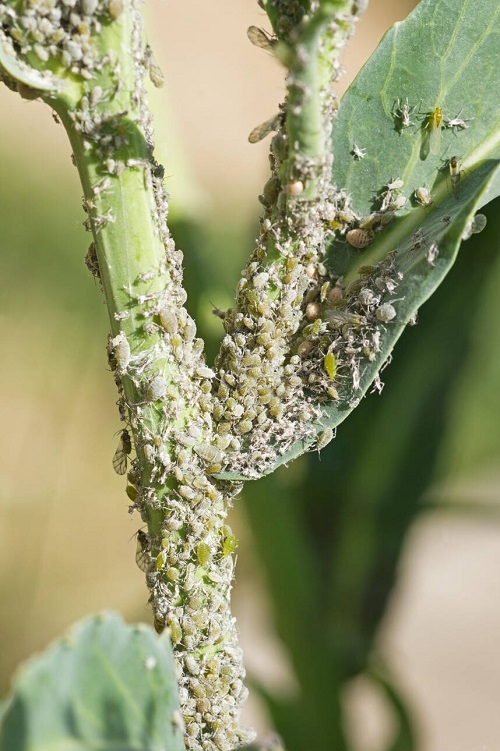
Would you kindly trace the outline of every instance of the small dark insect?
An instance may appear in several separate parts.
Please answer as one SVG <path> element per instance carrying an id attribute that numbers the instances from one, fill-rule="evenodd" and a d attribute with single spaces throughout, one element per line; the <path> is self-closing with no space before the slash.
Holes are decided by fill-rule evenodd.
<path id="1" fill-rule="evenodd" d="M 120 440 L 112 460 L 113 468 L 118 475 L 124 475 L 127 470 L 127 456 L 131 453 L 132 447 L 130 435 L 127 429 L 123 429 L 121 432 Z"/>
<path id="2" fill-rule="evenodd" d="M 141 571 L 146 572 L 149 570 L 151 560 L 148 547 L 148 539 L 146 534 L 143 530 L 139 529 L 137 533 L 137 543 L 135 559 L 138 567 Z"/>
<path id="3" fill-rule="evenodd" d="M 100 279 L 100 272 L 97 254 L 96 251 L 95 244 L 91 243 L 88 249 L 87 253 L 85 257 L 85 263 L 87 267 L 90 272 L 95 278 Z"/>
<path id="4" fill-rule="evenodd" d="M 152 161 L 152 169 L 154 177 L 155 177 L 161 180 L 164 178 L 165 174 L 165 169 L 163 165 L 159 163 L 153 158 Z"/>
<path id="5" fill-rule="evenodd" d="M 225 311 L 222 310 L 217 307 L 212 303 L 211 303 L 213 307 L 212 314 L 218 317 L 222 320 L 224 320 L 226 315 Z"/>
<path id="6" fill-rule="evenodd" d="M 254 128 L 251 132 L 248 137 L 249 142 L 253 144 L 257 143 L 267 136 L 271 132 L 276 130 L 279 124 L 281 115 L 278 114 L 267 120 Z"/>

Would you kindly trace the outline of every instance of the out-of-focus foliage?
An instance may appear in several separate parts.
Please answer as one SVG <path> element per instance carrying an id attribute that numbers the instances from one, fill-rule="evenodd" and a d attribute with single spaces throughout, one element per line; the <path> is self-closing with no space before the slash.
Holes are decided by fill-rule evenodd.
<path id="1" fill-rule="evenodd" d="M 104 614 L 81 623 L 43 654 L 27 663 L 18 675 L 0 727 L 0 751 L 22 751 L 45 748 L 91 748 L 151 751 L 181 751 L 184 747 L 179 721 L 180 713 L 176 678 L 170 646 L 167 639 L 158 640 L 152 628 L 126 626 L 116 614 Z"/>

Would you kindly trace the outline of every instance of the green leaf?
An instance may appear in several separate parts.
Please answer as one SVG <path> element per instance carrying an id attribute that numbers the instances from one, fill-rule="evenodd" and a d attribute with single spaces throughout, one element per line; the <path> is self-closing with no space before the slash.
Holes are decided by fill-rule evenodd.
<path id="1" fill-rule="evenodd" d="M 183 739 L 176 722 L 179 705 L 173 663 L 168 642 L 164 639 L 159 640 L 149 627 L 125 625 L 118 615 L 106 613 L 81 622 L 65 637 L 56 643 L 40 656 L 27 663 L 17 677 L 0 729 L 0 751 L 144 751 L 184 751 Z"/>
<path id="2" fill-rule="evenodd" d="M 368 671 L 368 675 L 383 692 L 389 704 L 397 723 L 397 728 L 393 737 L 386 751 L 414 751 L 417 747 L 417 740 L 413 722 L 404 700 L 393 679 L 381 665 L 371 666 Z"/>
<path id="3" fill-rule="evenodd" d="M 500 66 L 496 65 L 500 55 L 500 6 L 490 0 L 423 0 L 404 22 L 394 25 L 343 97 L 333 135 L 334 182 L 350 196 L 350 206 L 357 216 L 366 218 L 380 210 L 387 185 L 399 177 L 404 183 L 399 191 L 393 191 L 393 199 L 403 195 L 407 200 L 388 226 L 378 226 L 371 244 L 364 250 L 356 250 L 339 235 L 329 249 L 328 263 L 336 275 L 343 277 L 346 288 L 353 282 L 373 289 L 382 264 L 390 265 L 390 277 L 398 283 L 393 293 L 385 292 L 379 304 L 391 303 L 397 316 L 389 322 L 379 322 L 374 310 L 368 311 L 356 301 L 357 291 L 346 292 L 350 312 L 364 315 L 368 322 L 364 330 L 370 336 L 380 333 L 380 349 L 371 362 L 365 355 L 359 362 L 359 387 L 355 390 L 349 372 L 338 383 L 339 399 L 322 407 L 322 415 L 316 426 L 317 433 L 336 427 L 348 416 L 369 388 L 408 323 L 419 308 L 434 292 L 454 264 L 464 231 L 478 209 L 500 194 L 500 98 Z M 467 127 L 441 128 L 439 155 L 430 152 L 430 116 L 436 107 L 442 107 L 442 124 L 461 117 Z M 294 443 L 268 471 L 293 459 L 316 444 L 315 438 Z M 432 204 L 424 207 L 417 202 L 414 191 L 423 186 L 431 192 Z M 398 108 L 403 107 L 407 99 L 411 114 L 409 127 L 402 127 Z M 455 183 L 450 178 L 449 159 L 457 157 Z M 354 145 L 366 150 L 364 158 L 356 159 L 352 153 Z M 371 275 L 358 270 L 370 265 L 375 267 Z M 226 474 L 224 479 L 237 479 L 238 475 Z"/>

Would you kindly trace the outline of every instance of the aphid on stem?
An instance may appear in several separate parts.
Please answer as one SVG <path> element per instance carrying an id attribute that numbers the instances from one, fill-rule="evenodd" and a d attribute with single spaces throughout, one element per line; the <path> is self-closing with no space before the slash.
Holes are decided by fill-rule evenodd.
<path id="1" fill-rule="evenodd" d="M 115 471 L 118 475 L 125 475 L 127 468 L 127 456 L 131 453 L 132 447 L 130 435 L 127 429 L 123 429 L 121 432 L 119 443 L 114 455 L 112 463 Z"/>
<path id="2" fill-rule="evenodd" d="M 362 148 L 361 148 L 356 144 L 354 144 L 352 149 L 351 152 L 352 156 L 356 159 L 359 160 L 363 159 L 366 155 L 366 150 Z"/>
<path id="3" fill-rule="evenodd" d="M 251 132 L 248 137 L 248 141 L 253 144 L 257 143 L 266 137 L 270 133 L 276 130 L 279 124 L 281 117 L 280 113 L 269 119 L 255 127 Z"/>

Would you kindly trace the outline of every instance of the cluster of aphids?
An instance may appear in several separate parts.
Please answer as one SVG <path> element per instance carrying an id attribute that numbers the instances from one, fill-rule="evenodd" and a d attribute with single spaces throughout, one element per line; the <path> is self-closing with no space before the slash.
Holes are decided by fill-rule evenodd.
<path id="1" fill-rule="evenodd" d="M 50 62 L 63 68 L 68 73 L 80 76 L 89 81 L 103 70 L 103 66 L 109 63 L 109 58 L 103 56 L 95 42 L 95 37 L 101 32 L 103 16 L 117 21 L 123 11 L 123 0 L 70 0 L 66 2 L 58 2 L 54 0 L 31 2 L 25 0 L 16 6 L 15 12 L 12 5 L 0 4 L 0 21 L 4 33 L 12 42 L 15 51 L 26 57 L 34 53 L 42 63 Z"/>
<path id="2" fill-rule="evenodd" d="M 111 362 L 118 376 L 130 378 L 139 394 L 137 403 L 127 402 L 137 452 L 143 455 L 152 471 L 151 482 L 142 481 L 137 458 L 128 474 L 128 492 L 139 512 L 160 504 L 166 513 L 159 535 L 154 538 L 141 530 L 137 536 L 137 564 L 145 571 L 157 630 L 169 629 L 180 671 L 179 682 L 187 749 L 198 751 L 206 748 L 203 738 L 213 730 L 223 748 L 224 739 L 238 734 L 238 709 L 246 694 L 234 623 L 227 606 L 227 594 L 231 585 L 236 539 L 224 521 L 225 505 L 213 474 L 221 471 L 228 434 L 221 432 L 210 443 L 208 437 L 213 435 L 211 392 L 215 373 L 204 364 L 201 340 L 197 339 L 195 325 L 183 306 L 185 297 L 178 285 L 166 282 L 166 293 L 142 294 L 134 300 L 141 308 L 147 331 L 156 340 L 152 350 L 134 356 L 125 333 L 121 332 L 110 340 Z M 131 449 L 130 435 L 127 428 L 122 431 L 114 462 L 115 470 L 125 472 Z M 169 273 L 181 261 L 171 247 Z M 159 369 L 168 362 L 172 378 L 167 381 Z M 148 419 L 148 409 L 154 412 L 154 419 Z M 209 657 L 205 652 L 219 645 Z"/>

